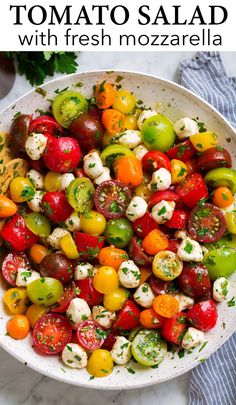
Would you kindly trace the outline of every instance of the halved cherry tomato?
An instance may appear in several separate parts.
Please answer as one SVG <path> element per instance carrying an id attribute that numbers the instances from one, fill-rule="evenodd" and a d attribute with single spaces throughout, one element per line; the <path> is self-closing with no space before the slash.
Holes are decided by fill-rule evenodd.
<path id="1" fill-rule="evenodd" d="M 76 297 L 77 291 L 76 286 L 74 282 L 73 282 L 66 287 L 65 287 L 62 295 L 57 303 L 51 309 L 50 308 L 51 312 L 62 313 L 66 312 L 66 311 L 68 308 L 71 300 Z"/>
<path id="2" fill-rule="evenodd" d="M 184 210 L 176 209 L 173 213 L 171 219 L 166 222 L 165 225 L 166 226 L 170 228 L 179 229 L 185 229 L 188 217 L 188 212 Z"/>
<path id="3" fill-rule="evenodd" d="M 30 248 L 29 253 L 30 257 L 34 263 L 38 264 L 42 263 L 41 262 L 47 254 L 48 253 L 48 249 L 46 246 L 39 244 L 35 244 Z"/>
<path id="4" fill-rule="evenodd" d="M 2 274 L 4 278 L 7 282 L 9 284 L 12 286 L 16 286 L 16 280 L 17 274 L 19 269 L 25 269 L 26 271 L 30 271 L 31 269 L 30 264 L 27 258 L 23 253 L 12 252 L 7 255 L 3 261 L 2 266 Z"/>
<path id="5" fill-rule="evenodd" d="M 127 208 L 129 203 L 131 199 L 131 193 L 128 187 L 123 183 L 119 181 L 115 180 L 109 180 L 100 184 L 97 188 L 94 197 L 94 201 L 97 211 L 101 213 L 108 219 L 120 218 L 124 216 L 126 208 Z"/>
<path id="6" fill-rule="evenodd" d="M 63 316 L 59 314 L 54 313 L 50 313 L 41 317 L 36 324 L 34 328 L 33 335 L 34 349 L 35 347 L 36 351 L 42 354 L 54 355 L 62 351 L 66 345 L 66 344 L 70 342 L 72 335 L 72 329 L 70 324 L 68 320 Z"/>
<path id="7" fill-rule="evenodd" d="M 166 154 L 169 158 L 170 159 L 177 159 L 181 161 L 185 162 L 192 158 L 196 152 L 196 151 L 192 144 L 190 140 L 187 140 L 183 142 L 178 144 L 167 151 Z"/>
<path id="8" fill-rule="evenodd" d="M 0 195 L 0 218 L 7 218 L 12 216 L 16 214 L 17 210 L 17 205 L 11 200 L 5 196 L 4 195 Z"/>
<path id="9" fill-rule="evenodd" d="M 158 278 L 153 274 L 151 274 L 150 279 L 150 285 L 153 291 L 156 295 L 159 295 L 168 294 L 176 290 L 176 287 L 175 287 L 173 282 L 171 281 L 165 281 Z"/>
<path id="10" fill-rule="evenodd" d="M 102 248 L 99 254 L 99 263 L 104 266 L 110 266 L 114 268 L 117 271 L 124 260 L 128 260 L 128 255 L 125 250 L 120 249 L 112 246 L 109 246 Z"/>
<path id="11" fill-rule="evenodd" d="M 79 256 L 80 261 L 93 260 L 98 257 L 100 251 L 103 247 L 104 246 L 105 238 L 102 236 L 96 236 L 83 233 L 76 231 L 74 233 L 74 240 L 76 244 L 78 250 Z"/>
<path id="12" fill-rule="evenodd" d="M 178 300 L 174 297 L 170 295 L 166 294 L 162 294 L 164 295 L 159 295 L 153 299 L 153 308 L 156 313 L 166 318 L 173 318 L 179 311 L 179 304 Z"/>
<path id="13" fill-rule="evenodd" d="M 100 84 L 97 85 L 95 91 L 95 98 L 97 107 L 101 109 L 106 109 L 112 106 L 115 100 L 116 91 L 115 90 L 113 86 L 105 81 Z"/>
<path id="14" fill-rule="evenodd" d="M 211 329 L 215 326 L 217 321 L 218 315 L 215 302 L 212 300 L 208 300 L 197 303 L 187 312 L 187 318 L 191 323 L 193 326 L 202 331 L 207 331 Z"/>
<path id="15" fill-rule="evenodd" d="M 185 163 L 180 160 L 174 159 L 172 159 L 171 162 L 171 174 L 172 184 L 177 184 L 181 182 L 186 176 L 187 174 L 187 167 Z"/>
<path id="16" fill-rule="evenodd" d="M 128 251 L 130 258 L 134 260 L 137 265 L 142 266 L 150 266 L 152 262 L 152 258 L 145 253 L 142 247 L 142 240 L 134 236 L 130 241 Z"/>
<path id="17" fill-rule="evenodd" d="M 156 222 L 148 211 L 143 216 L 132 223 L 133 228 L 138 237 L 143 238 L 150 232 L 153 230 L 158 228 L 158 226 Z"/>
<path id="18" fill-rule="evenodd" d="M 158 191 L 156 192 L 151 196 L 148 204 L 148 208 L 151 209 L 154 205 L 163 200 L 167 201 L 171 201 L 178 202 L 180 198 L 179 197 L 177 194 L 170 190 L 166 190 L 162 191 Z"/>
<path id="19" fill-rule="evenodd" d="M 76 287 L 80 290 L 77 294 L 78 297 L 84 299 L 88 304 L 88 305 L 92 307 L 97 305 L 101 305 L 103 298 L 103 294 L 96 290 L 93 283 L 93 279 L 91 278 L 84 278 L 86 279 L 79 280 L 74 283 L 76 283 Z"/>
<path id="20" fill-rule="evenodd" d="M 198 205 L 190 212 L 188 220 L 188 231 L 191 237 L 195 240 L 202 242 L 210 243 L 218 241 L 222 237 L 226 230 L 226 221 L 224 215 L 220 209 L 209 203 Z"/>
<path id="21" fill-rule="evenodd" d="M 214 205 L 215 205 L 219 208 L 226 208 L 230 206 L 234 201 L 234 197 L 231 191 L 228 187 L 223 186 L 214 190 L 212 197 L 212 201 Z"/>
<path id="22" fill-rule="evenodd" d="M 124 114 L 116 110 L 112 109 L 106 109 L 108 110 L 104 110 L 102 114 L 102 122 L 104 126 L 109 133 L 114 134 L 118 132 L 122 132 L 124 130 L 125 116 Z"/>
<path id="23" fill-rule="evenodd" d="M 118 329 L 119 331 L 126 330 L 130 330 L 136 327 L 139 323 L 140 311 L 137 305 L 132 300 L 128 299 L 119 313 L 115 322 L 113 326 L 115 328 L 113 329 Z"/>
<path id="24" fill-rule="evenodd" d="M 163 323 L 162 330 L 162 336 L 168 341 L 175 344 L 180 345 L 184 335 L 187 330 L 186 314 L 181 312 L 180 312 L 172 318 L 165 318 Z"/>
<path id="25" fill-rule="evenodd" d="M 38 133 L 45 134 L 45 133 L 49 134 L 53 136 L 61 135 L 63 133 L 63 129 L 57 122 L 54 118 L 48 115 L 43 115 L 35 118 L 31 121 L 29 128 L 29 133 Z"/>
<path id="26" fill-rule="evenodd" d="M 161 328 L 163 323 L 164 318 L 160 315 L 156 313 L 153 309 L 154 308 L 149 308 L 142 311 L 141 311 L 139 320 L 141 324 L 142 325 L 146 328 L 150 329 L 154 329 Z"/>
<path id="27" fill-rule="evenodd" d="M 207 150 L 201 155 L 197 158 L 197 163 L 199 170 L 206 171 L 208 171 L 216 168 L 223 167 L 231 168 L 232 166 L 232 160 L 230 155 L 228 151 L 225 149 L 221 147 L 214 147 Z"/>
<path id="28" fill-rule="evenodd" d="M 212 287 L 209 276 L 207 268 L 201 263 L 193 262 L 184 262 L 183 270 L 178 278 L 178 284 L 180 289 L 183 293 L 195 298 L 196 300 L 200 301 L 210 299 L 212 291 Z"/>
<path id="29" fill-rule="evenodd" d="M 60 222 L 64 222 L 71 214 L 73 210 L 73 209 L 69 204 L 67 201 L 66 197 L 65 192 L 61 191 L 59 192 L 46 192 L 43 197 L 41 205 L 44 212 L 48 218 L 52 221 L 56 223 Z"/>
<path id="30" fill-rule="evenodd" d="M 149 173 L 151 173 L 161 168 L 165 168 L 166 170 L 171 171 L 171 166 L 169 158 L 164 153 L 157 150 L 151 150 L 144 155 L 142 159 L 142 163 L 144 170 L 145 170 Z"/>
<path id="31" fill-rule="evenodd" d="M 85 348 L 87 350 L 95 350 L 100 348 L 104 342 L 105 339 L 107 335 L 107 332 L 97 323 L 91 320 L 87 320 L 85 321 L 80 323 L 77 330 L 77 337 L 79 344 Z"/>
<path id="32" fill-rule="evenodd" d="M 126 185 L 130 187 L 134 187 L 140 185 L 143 179 L 143 175 L 142 166 L 140 160 L 138 159 L 134 156 L 122 156 L 118 158 L 117 158 L 114 165 L 114 169 L 117 180 L 121 181 L 122 182 Z"/>
<path id="33" fill-rule="evenodd" d="M 8 321 L 6 327 L 7 332 L 12 338 L 17 339 L 25 339 L 28 334 L 30 330 L 30 325 L 28 320 L 26 316 L 21 314 L 15 314 L 13 318 Z"/>
<path id="34" fill-rule="evenodd" d="M 205 131 L 207 132 L 198 133 L 190 136 L 190 140 L 193 145 L 198 152 L 203 152 L 217 145 L 217 138 L 216 134 L 210 131 Z"/>
<path id="35" fill-rule="evenodd" d="M 168 240 L 166 236 L 162 231 L 158 229 L 153 230 L 147 234 L 143 240 L 142 245 L 143 248 L 147 254 L 154 255 L 160 251 L 165 250 L 168 246 Z"/>
<path id="36" fill-rule="evenodd" d="M 55 172 L 60 172 L 64 173 L 68 172 L 73 169 L 77 168 L 81 158 L 81 153 L 80 148 L 78 142 L 74 139 L 69 137 L 55 138 L 51 137 L 48 141 L 43 157 L 45 163 L 47 167 L 51 170 Z"/>
<path id="37" fill-rule="evenodd" d="M 23 251 L 29 248 L 34 244 L 38 242 L 38 236 L 31 232 L 28 228 L 25 223 L 24 217 L 20 214 L 16 214 L 8 221 L 4 225 L 1 231 L 1 236 L 7 246 L 16 251 Z"/>
<path id="38" fill-rule="evenodd" d="M 45 256 L 45 257 L 41 262 L 39 268 L 40 274 L 44 277 L 52 277 L 60 281 L 63 285 L 67 285 L 73 278 L 74 270 L 74 266 L 72 261 L 68 259 L 65 255 L 59 252 L 55 252 Z"/>
<path id="39" fill-rule="evenodd" d="M 208 197 L 208 191 L 206 185 L 202 176 L 198 173 L 195 173 L 188 175 L 184 180 L 175 187 L 175 192 L 180 198 L 187 207 L 193 208 L 200 200 L 204 198 L 204 199 Z"/>

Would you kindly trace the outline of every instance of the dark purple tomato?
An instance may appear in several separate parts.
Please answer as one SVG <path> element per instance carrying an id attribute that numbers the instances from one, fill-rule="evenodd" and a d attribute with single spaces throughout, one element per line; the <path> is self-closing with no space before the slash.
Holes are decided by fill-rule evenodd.
<path id="1" fill-rule="evenodd" d="M 89 110 L 87 114 L 82 114 L 76 119 L 72 122 L 69 128 L 70 132 L 73 136 L 79 143 L 82 148 L 86 151 L 88 151 L 100 145 L 104 134 L 104 128 L 98 115 L 95 108 Z"/>
<path id="2" fill-rule="evenodd" d="M 70 260 L 65 256 L 61 253 L 55 252 L 57 253 L 52 253 L 46 256 L 45 257 L 40 264 L 39 268 L 40 274 L 44 277 L 52 277 L 60 281 L 63 285 L 67 285 L 73 279 L 74 269 L 72 261 Z"/>
<path id="3" fill-rule="evenodd" d="M 11 150 L 15 156 L 18 156 L 20 152 L 25 152 L 25 144 L 29 134 L 29 128 L 32 117 L 31 115 L 21 114 L 15 117 L 12 123 L 10 130 Z"/>

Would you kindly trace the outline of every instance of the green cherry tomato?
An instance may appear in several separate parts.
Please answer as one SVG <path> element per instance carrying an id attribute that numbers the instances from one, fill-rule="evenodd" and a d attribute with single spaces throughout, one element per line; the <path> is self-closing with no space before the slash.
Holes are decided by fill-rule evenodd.
<path id="1" fill-rule="evenodd" d="M 223 247 L 231 248 L 235 248 L 236 250 L 236 235 L 232 234 L 231 234 L 223 236 L 221 239 L 213 243 L 204 243 L 204 245 L 209 251 Z"/>
<path id="2" fill-rule="evenodd" d="M 63 286 L 61 282 L 56 279 L 48 277 L 44 277 L 34 281 L 27 286 L 27 295 L 30 301 L 41 306 L 46 306 L 46 307 L 50 306 L 54 304 L 59 300 L 62 295 L 63 291 Z"/>
<path id="3" fill-rule="evenodd" d="M 55 98 L 52 105 L 53 114 L 56 120 L 62 127 L 67 128 L 70 126 L 71 122 L 77 118 L 81 114 L 87 111 L 87 102 L 84 96 L 77 92 L 67 90 L 58 94 Z"/>
<path id="4" fill-rule="evenodd" d="M 66 196 L 69 203 L 75 211 L 80 212 L 78 213 L 83 213 L 86 211 L 90 211 L 93 205 L 93 197 L 95 190 L 95 189 L 90 179 L 89 179 L 85 177 L 80 177 L 82 178 L 77 178 L 72 181 L 69 185 L 66 190 Z"/>
<path id="5" fill-rule="evenodd" d="M 209 275 L 211 280 L 215 280 L 221 277 L 229 277 L 236 269 L 236 250 L 232 248 L 223 247 L 216 249 L 212 250 L 205 254 L 203 262 L 206 267 L 207 267 Z"/>
<path id="6" fill-rule="evenodd" d="M 121 219 L 116 219 L 108 221 L 106 227 L 105 232 L 104 234 L 108 243 L 115 246 L 119 248 L 123 248 L 127 246 L 129 243 L 133 235 L 133 229 L 131 224 L 128 219 L 124 218 L 119 218 Z"/>
<path id="7" fill-rule="evenodd" d="M 233 194 L 236 193 L 236 171 L 232 169 L 228 168 L 215 168 L 217 169 L 210 170 L 206 175 L 204 179 L 206 184 L 211 187 L 216 188 L 220 187 L 221 186 L 225 186 L 230 188 Z"/>
<path id="8" fill-rule="evenodd" d="M 131 348 L 133 356 L 137 362 L 145 366 L 153 366 L 161 363 L 164 359 L 167 349 L 166 343 L 162 341 L 160 335 L 157 331 L 153 330 L 149 330 L 145 329 L 138 333 L 134 338 L 132 342 Z"/>
<path id="9" fill-rule="evenodd" d="M 155 149 L 160 151 L 165 152 L 172 147 L 175 141 L 175 134 L 172 122 L 165 116 L 158 114 L 145 120 L 141 128 L 142 138 L 143 141 L 148 150 L 151 150 Z"/>
<path id="10" fill-rule="evenodd" d="M 115 161 L 118 157 L 125 156 L 132 156 L 134 155 L 132 151 L 130 149 L 123 145 L 109 145 L 103 150 L 100 156 L 103 163 L 106 167 L 112 168 L 113 165 Z"/>
<path id="11" fill-rule="evenodd" d="M 47 237 L 49 236 L 51 232 L 51 228 L 50 221 L 45 216 L 40 213 L 34 212 L 33 212 L 24 216 L 25 221 L 26 225 L 30 231 L 37 235 L 41 237 Z"/>

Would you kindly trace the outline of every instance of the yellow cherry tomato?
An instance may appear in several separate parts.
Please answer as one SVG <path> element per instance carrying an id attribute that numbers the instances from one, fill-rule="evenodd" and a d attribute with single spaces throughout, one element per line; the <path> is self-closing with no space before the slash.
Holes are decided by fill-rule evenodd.
<path id="1" fill-rule="evenodd" d="M 155 255 L 152 265 L 152 270 L 154 275 L 162 280 L 166 281 L 170 281 L 178 277 L 181 273 L 183 268 L 183 264 L 182 262 L 175 253 L 171 252 L 172 251 L 164 250 L 166 251 L 161 251 Z"/>
<path id="2" fill-rule="evenodd" d="M 96 273 L 93 279 L 93 284 L 95 289 L 101 293 L 103 294 L 107 294 L 111 293 L 117 289 L 119 285 L 119 279 L 116 271 L 113 267 L 107 266 L 101 266 Z"/>
<path id="3" fill-rule="evenodd" d="M 68 233 L 61 238 L 59 242 L 62 250 L 66 257 L 72 260 L 77 259 L 79 256 L 79 254 L 75 243 L 70 233 Z"/>
<path id="4" fill-rule="evenodd" d="M 135 114 L 130 114 L 125 117 L 125 121 L 124 125 L 126 130 L 137 130 L 138 128 L 137 122 L 138 116 Z"/>
<path id="5" fill-rule="evenodd" d="M 49 171 L 46 175 L 44 180 L 44 184 L 45 190 L 49 192 L 60 191 L 61 189 L 61 175 L 62 174 L 51 171 Z"/>
<path id="6" fill-rule="evenodd" d="M 113 105 L 113 109 L 117 110 L 125 114 L 127 114 L 131 113 L 134 109 L 136 105 L 136 99 L 134 95 L 130 92 L 124 89 L 121 89 L 117 91 Z"/>
<path id="7" fill-rule="evenodd" d="M 102 349 L 98 349 L 94 351 L 93 352 L 88 360 L 87 369 L 87 370 L 89 374 L 95 377 L 105 377 L 110 374 L 112 373 L 114 365 L 110 352 L 107 350 Z"/>
<path id="8" fill-rule="evenodd" d="M 35 188 L 28 178 L 20 177 L 16 177 L 11 181 L 10 186 L 10 191 L 11 199 L 15 202 L 19 203 L 31 200 L 34 196 L 35 192 Z"/>
<path id="9" fill-rule="evenodd" d="M 96 211 L 92 210 L 81 215 L 80 220 L 80 222 L 81 230 L 86 233 L 94 235 L 99 235 L 103 234 L 104 231 L 106 226 L 106 220 L 104 216 L 100 213 Z"/>
<path id="10" fill-rule="evenodd" d="M 135 195 L 141 197 L 146 201 L 148 201 L 153 193 L 147 186 L 146 184 L 141 184 L 136 187 L 135 186 L 134 193 Z"/>
<path id="11" fill-rule="evenodd" d="M 110 293 L 104 295 L 103 302 L 104 307 L 108 310 L 113 311 L 118 311 L 121 309 L 128 298 L 129 294 L 129 292 L 127 289 L 120 287 L 114 291 Z"/>
<path id="12" fill-rule="evenodd" d="M 225 216 L 227 229 L 230 233 L 235 235 L 236 233 L 236 212 L 232 211 L 231 212 L 227 212 Z"/>
<path id="13" fill-rule="evenodd" d="M 33 304 L 27 309 L 26 313 L 26 317 L 27 317 L 31 327 L 34 328 L 34 327 L 39 319 L 48 312 L 48 309 L 35 304 Z"/>
<path id="14" fill-rule="evenodd" d="M 210 131 L 206 132 L 204 132 L 195 134 L 190 136 L 190 140 L 196 150 L 200 152 L 203 152 L 217 145 L 217 138 L 216 134 Z"/>
<path id="15" fill-rule="evenodd" d="M 4 296 L 4 302 L 12 314 L 22 314 L 26 312 L 27 306 L 26 305 L 28 300 L 27 295 L 26 289 L 17 287 L 15 288 L 11 288 L 7 290 Z"/>
<path id="16" fill-rule="evenodd" d="M 171 160 L 171 172 L 172 184 L 176 184 L 180 182 L 186 177 L 187 173 L 187 167 L 185 163 L 179 160 L 175 159 Z"/>

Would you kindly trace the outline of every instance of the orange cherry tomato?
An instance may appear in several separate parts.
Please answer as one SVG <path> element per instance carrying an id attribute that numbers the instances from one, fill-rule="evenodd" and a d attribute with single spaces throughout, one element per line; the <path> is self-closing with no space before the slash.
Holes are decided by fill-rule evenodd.
<path id="1" fill-rule="evenodd" d="M 14 315 L 14 317 L 8 321 L 6 326 L 7 332 L 12 338 L 17 339 L 24 339 L 28 334 L 30 330 L 30 325 L 28 320 L 26 316 L 25 315 L 17 314 L 18 315 Z"/>
<path id="2" fill-rule="evenodd" d="M 140 279 L 139 286 L 141 285 L 148 280 L 148 279 L 152 273 L 152 272 L 151 268 L 140 268 Z"/>
<path id="3" fill-rule="evenodd" d="M 155 312 L 153 309 L 154 308 L 150 308 L 142 311 L 140 314 L 139 322 L 146 328 L 154 329 L 161 328 L 161 327 L 163 323 L 163 317 Z"/>
<path id="4" fill-rule="evenodd" d="M 179 311 L 179 304 L 178 300 L 174 297 L 170 295 L 166 294 L 162 295 L 158 295 L 153 301 L 153 308 L 156 313 L 166 318 L 173 318 Z"/>
<path id="5" fill-rule="evenodd" d="M 16 214 L 17 210 L 17 206 L 12 200 L 7 197 L 3 195 L 1 195 L 0 198 L 0 218 L 7 218 L 12 216 Z"/>
<path id="6" fill-rule="evenodd" d="M 115 173 L 117 180 L 118 180 L 131 187 L 135 187 L 142 183 L 143 177 L 142 163 L 134 156 L 122 156 L 116 160 L 115 163 L 114 167 Z"/>
<path id="7" fill-rule="evenodd" d="M 113 86 L 105 81 L 96 86 L 95 93 L 96 104 L 98 108 L 102 109 L 106 109 L 112 106 L 115 100 L 115 98 L 116 92 Z"/>
<path id="8" fill-rule="evenodd" d="M 117 271 L 124 260 L 128 260 L 128 256 L 126 252 L 126 251 L 123 250 L 112 246 L 107 246 L 109 247 L 102 248 L 99 254 L 99 263 L 103 266 L 108 266 L 112 267 Z"/>
<path id="9" fill-rule="evenodd" d="M 30 247 L 29 254 L 33 262 L 37 264 L 40 264 L 41 262 L 47 254 L 48 252 L 48 248 L 42 245 L 38 244 L 34 244 L 31 248 Z"/>
<path id="10" fill-rule="evenodd" d="M 108 110 L 104 110 L 102 114 L 102 122 L 104 126 L 109 133 L 114 134 L 120 132 L 122 132 L 124 130 L 125 116 L 124 114 L 116 110 L 112 109 L 106 109 Z"/>
<path id="11" fill-rule="evenodd" d="M 147 234 L 143 240 L 142 245 L 143 248 L 147 254 L 154 255 L 161 251 L 166 249 L 168 246 L 168 240 L 166 236 L 162 231 L 158 229 L 153 230 Z"/>
<path id="12" fill-rule="evenodd" d="M 222 187 L 217 188 L 213 193 L 212 200 L 213 204 L 217 206 L 219 208 L 226 208 L 230 206 L 234 202 L 234 198 L 232 193 L 230 189 L 227 187 L 222 186 Z"/>

